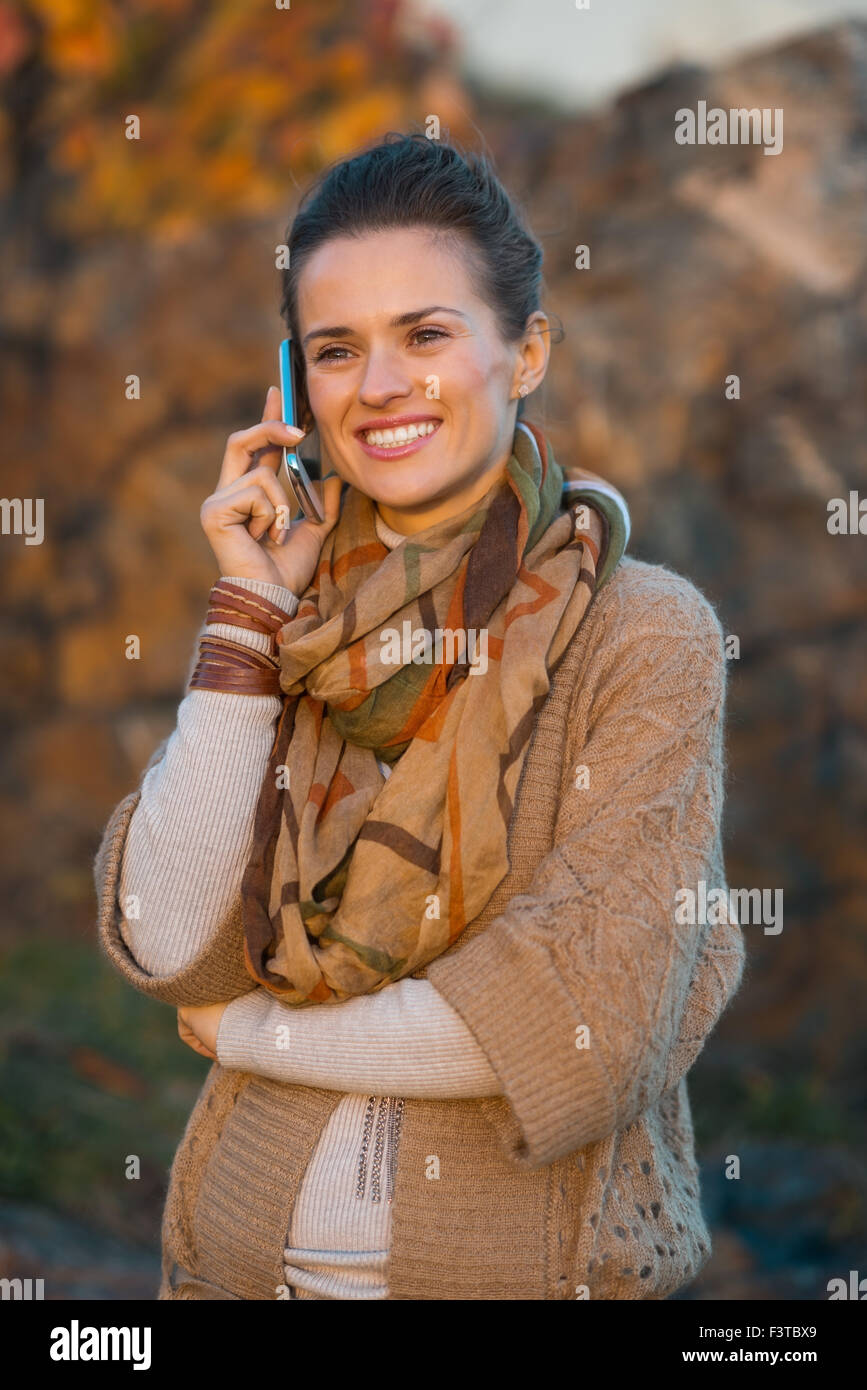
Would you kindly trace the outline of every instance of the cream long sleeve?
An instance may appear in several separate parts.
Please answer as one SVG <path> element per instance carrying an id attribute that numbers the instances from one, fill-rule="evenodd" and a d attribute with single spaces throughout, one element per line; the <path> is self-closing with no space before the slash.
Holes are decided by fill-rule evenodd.
<path id="1" fill-rule="evenodd" d="M 252 846 L 253 816 L 281 705 L 279 697 L 194 690 L 189 691 L 179 706 L 176 729 L 169 739 L 164 757 L 143 778 L 141 799 L 130 824 L 119 886 L 123 939 L 140 966 L 156 977 L 167 976 L 191 963 L 208 944 L 239 889 Z M 280 586 L 232 578 L 232 582 L 263 596 L 292 614 L 299 600 Z M 268 635 L 220 624 L 204 626 L 202 634 L 227 637 L 265 652 Z"/>
<path id="2" fill-rule="evenodd" d="M 332 1005 L 297 1008 L 285 1005 L 261 988 L 229 1004 L 220 1022 L 216 1050 L 219 1063 L 228 1068 L 249 1071 L 281 1081 L 367 1095 L 373 1093 L 432 1099 L 477 1098 L 502 1094 L 499 1080 L 458 1014 L 445 1003 L 428 981 L 408 978 L 384 987 L 381 991 Z"/>
<path id="3" fill-rule="evenodd" d="M 280 698 L 190 690 L 179 706 L 177 726 L 167 743 L 165 755 L 143 780 L 141 798 L 130 824 L 117 895 L 124 914 L 122 937 L 139 965 L 156 977 L 168 976 L 196 959 L 208 945 L 239 890 L 251 848 L 254 811 L 281 706 Z M 427 980 L 406 979 L 373 994 L 325 1007 L 290 1009 L 259 988 L 231 1002 L 221 1020 L 217 1058 L 223 1066 L 255 1071 L 280 1080 L 343 1091 L 439 1098 L 467 1098 L 501 1094 L 500 1083 L 469 1029 Z M 226 576 L 293 614 L 299 599 L 282 586 Z M 202 630 L 209 635 L 224 635 L 264 650 L 268 637 L 245 629 L 214 624 Z M 290 1047 L 276 1045 L 278 1027 L 289 1025 Z"/>

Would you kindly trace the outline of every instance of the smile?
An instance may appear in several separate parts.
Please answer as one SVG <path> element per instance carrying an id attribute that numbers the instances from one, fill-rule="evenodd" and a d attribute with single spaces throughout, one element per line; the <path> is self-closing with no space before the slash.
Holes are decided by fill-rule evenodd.
<path id="1" fill-rule="evenodd" d="M 401 427 L 386 429 L 373 429 L 360 433 L 357 437 L 361 446 L 368 455 L 379 458 L 390 456 L 402 457 L 417 451 L 424 446 L 440 426 L 441 421 L 424 421 Z"/>

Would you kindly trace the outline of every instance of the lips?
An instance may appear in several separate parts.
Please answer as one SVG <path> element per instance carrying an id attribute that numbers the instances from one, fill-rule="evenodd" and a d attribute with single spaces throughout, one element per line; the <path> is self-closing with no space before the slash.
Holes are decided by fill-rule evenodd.
<path id="1" fill-rule="evenodd" d="M 355 430 L 356 435 L 365 435 L 373 431 L 392 431 L 430 423 L 439 423 L 440 418 L 429 413 L 407 413 L 370 418 Z"/>
<path id="2" fill-rule="evenodd" d="M 355 434 L 362 448 L 371 457 L 379 458 L 402 457 L 418 451 L 439 431 L 442 421 L 435 417 L 418 416 L 414 417 L 390 417 L 389 424 L 382 420 L 371 421 Z"/>

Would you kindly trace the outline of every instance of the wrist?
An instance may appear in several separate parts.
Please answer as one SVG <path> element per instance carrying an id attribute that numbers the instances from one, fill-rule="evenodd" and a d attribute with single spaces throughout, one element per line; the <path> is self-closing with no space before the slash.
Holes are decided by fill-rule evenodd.
<path id="1" fill-rule="evenodd" d="M 299 597 L 293 590 L 274 580 L 226 573 L 220 576 L 220 582 L 231 583 L 265 598 L 282 610 L 293 616 L 299 604 Z"/>
<path id="2" fill-rule="evenodd" d="M 257 988 L 231 1001 L 224 1010 L 218 1025 L 214 1048 L 219 1064 L 227 1069 L 249 1069 L 253 1065 L 259 1031 L 272 1002 L 261 988 Z"/>
<path id="3" fill-rule="evenodd" d="M 289 607 L 282 607 L 268 595 L 274 591 L 289 594 L 282 586 L 238 576 L 219 578 L 210 591 L 205 631 L 200 640 L 198 661 L 189 683 L 189 689 L 203 689 L 239 694 L 280 696 L 280 667 L 276 643 L 277 635 L 294 614 L 298 602 L 293 594 Z M 255 647 L 249 640 L 251 634 L 257 634 Z"/>

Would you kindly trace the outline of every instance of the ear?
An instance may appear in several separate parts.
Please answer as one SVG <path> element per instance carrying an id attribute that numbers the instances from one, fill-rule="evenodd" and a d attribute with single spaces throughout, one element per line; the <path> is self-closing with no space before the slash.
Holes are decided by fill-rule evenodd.
<path id="1" fill-rule="evenodd" d="M 529 316 L 524 334 L 517 347 L 515 367 L 511 390 L 513 396 L 518 396 L 521 386 L 527 386 L 525 396 L 533 392 L 541 383 L 546 373 L 550 355 L 550 325 L 547 317 L 540 309 Z"/>

